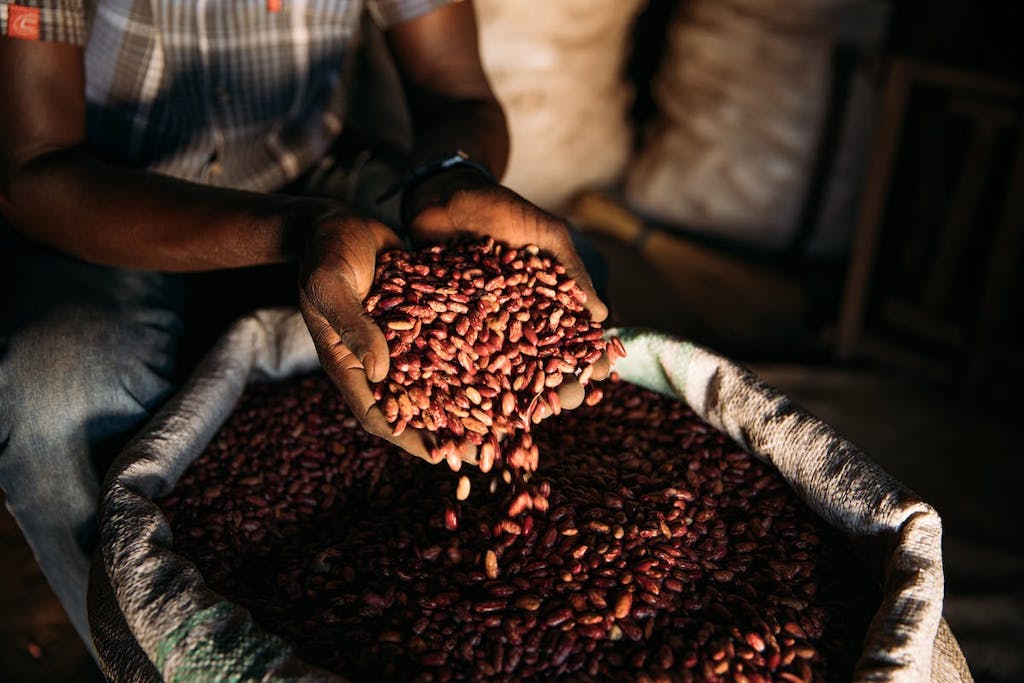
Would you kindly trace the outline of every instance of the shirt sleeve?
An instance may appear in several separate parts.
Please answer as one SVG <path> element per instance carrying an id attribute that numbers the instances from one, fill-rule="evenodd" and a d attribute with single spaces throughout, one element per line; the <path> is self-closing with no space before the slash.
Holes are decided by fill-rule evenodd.
<path id="1" fill-rule="evenodd" d="M 384 29 L 415 18 L 446 5 L 464 0 L 367 0 L 367 8 L 371 16 L 377 25 Z"/>
<path id="2" fill-rule="evenodd" d="M 84 47 L 86 39 L 86 12 L 83 0 L 21 0 L 14 2 L 0 0 L 0 36 L 30 40 L 66 43 Z"/>

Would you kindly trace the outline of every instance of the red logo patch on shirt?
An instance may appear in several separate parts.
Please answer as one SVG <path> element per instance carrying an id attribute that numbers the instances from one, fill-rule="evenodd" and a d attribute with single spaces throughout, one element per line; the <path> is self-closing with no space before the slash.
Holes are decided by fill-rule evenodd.
<path id="1" fill-rule="evenodd" d="M 271 13 L 276 13 L 281 11 L 282 7 L 282 0 L 267 0 L 267 11 Z"/>
<path id="2" fill-rule="evenodd" d="M 12 4 L 8 6 L 8 20 L 7 33 L 8 37 L 32 40 L 40 40 L 40 26 L 39 21 L 40 9 Z"/>

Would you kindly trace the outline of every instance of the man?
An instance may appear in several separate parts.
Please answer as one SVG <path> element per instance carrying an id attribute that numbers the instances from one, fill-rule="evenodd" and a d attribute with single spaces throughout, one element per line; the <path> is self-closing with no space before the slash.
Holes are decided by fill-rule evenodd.
<path id="1" fill-rule="evenodd" d="M 340 130 L 347 71 L 360 17 L 366 8 L 386 33 L 411 109 L 415 138 L 401 200 L 405 226 L 413 240 L 437 240 L 459 231 L 492 235 L 512 243 L 536 243 L 556 253 L 587 291 L 595 319 L 606 317 L 562 224 L 491 180 L 504 170 L 509 143 L 504 118 L 480 65 L 471 3 L 430 0 L 102 0 L 84 8 L 79 0 L 0 0 L 0 212 L 0 486 L 51 584 L 86 643 L 85 588 L 100 475 L 93 461 L 103 444 L 115 443 L 138 427 L 169 394 L 182 327 L 182 273 L 298 261 L 300 306 L 324 367 L 366 428 L 425 458 L 423 436 L 409 431 L 393 439 L 366 381 L 386 377 L 389 357 L 384 337 L 361 310 L 380 250 L 400 244 L 393 230 L 336 201 L 275 194 L 318 162 Z"/>

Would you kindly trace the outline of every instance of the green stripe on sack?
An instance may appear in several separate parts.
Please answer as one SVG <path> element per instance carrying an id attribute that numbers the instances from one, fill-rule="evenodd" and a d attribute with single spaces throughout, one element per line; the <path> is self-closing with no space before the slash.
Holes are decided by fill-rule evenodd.
<path id="1" fill-rule="evenodd" d="M 165 676 L 164 666 L 173 653 L 179 659 L 170 677 L 165 679 L 169 683 L 181 683 L 203 681 L 216 681 L 220 683 L 237 683 L 244 680 L 263 680 L 268 669 L 274 661 L 287 654 L 290 648 L 280 639 L 258 631 L 251 619 L 237 605 L 222 601 L 191 615 L 162 640 L 157 649 L 156 667 Z M 195 639 L 183 651 L 184 644 L 194 630 L 201 627 L 208 632 Z"/>

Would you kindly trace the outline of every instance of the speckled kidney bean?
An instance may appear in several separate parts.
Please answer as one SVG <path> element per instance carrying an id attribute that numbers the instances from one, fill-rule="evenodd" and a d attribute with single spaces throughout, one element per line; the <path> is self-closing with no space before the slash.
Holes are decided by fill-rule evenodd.
<path id="1" fill-rule="evenodd" d="M 804 506 L 774 471 L 744 453 L 681 404 L 617 380 L 604 383 L 605 401 L 539 425 L 531 435 L 545 456 L 533 477 L 550 488 L 550 511 L 525 511 L 513 521 L 506 513 L 515 491 L 473 496 L 453 503 L 456 483 L 447 471 L 406 455 L 359 429 L 326 377 L 315 375 L 279 383 L 251 385 L 228 422 L 162 505 L 173 527 L 175 548 L 194 561 L 211 587 L 250 610 L 261 626 L 293 643 L 301 657 L 358 681 L 537 680 L 564 679 L 751 683 L 848 680 L 878 595 L 846 543 Z M 497 474 L 466 470 L 473 491 L 486 491 Z"/>
<path id="2" fill-rule="evenodd" d="M 626 354 L 619 339 L 604 340 L 600 324 L 592 320 L 585 306 L 586 294 L 553 257 L 534 246 L 514 248 L 489 238 L 469 238 L 416 251 L 394 250 L 380 254 L 373 287 L 364 304 L 366 312 L 384 329 L 392 362 L 387 378 L 374 387 L 374 394 L 396 436 L 409 427 L 434 433 L 436 442 L 431 455 L 458 471 L 462 464 L 459 454 L 472 445 L 478 448 L 478 466 L 485 474 L 497 466 L 525 495 L 513 500 L 510 517 L 546 504 L 545 494 L 524 485 L 538 465 L 539 449 L 530 437 L 531 427 L 562 410 L 557 387 L 569 376 L 585 386 L 590 381 L 593 363 L 606 353 L 613 360 Z M 593 388 L 585 397 L 590 406 L 600 400 L 600 391 Z"/>

